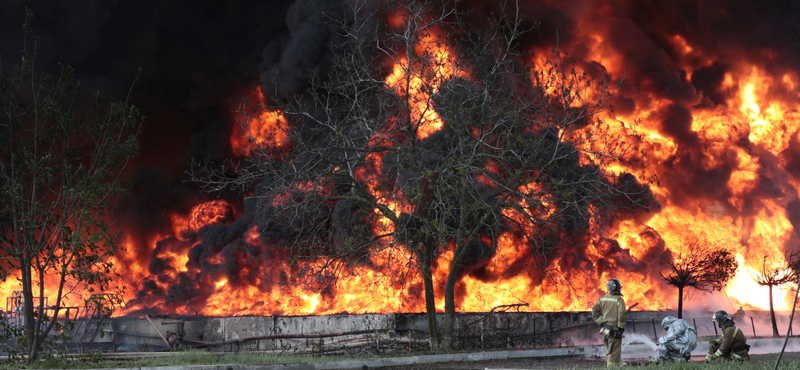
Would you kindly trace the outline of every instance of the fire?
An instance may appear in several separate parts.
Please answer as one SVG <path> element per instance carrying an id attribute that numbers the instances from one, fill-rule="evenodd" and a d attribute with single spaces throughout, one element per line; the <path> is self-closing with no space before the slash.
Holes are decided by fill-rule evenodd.
<path id="1" fill-rule="evenodd" d="M 423 139 L 442 128 L 443 122 L 433 108 L 432 98 L 438 91 L 442 82 L 455 77 L 463 76 L 463 72 L 454 66 L 454 58 L 458 57 L 441 43 L 437 30 L 431 30 L 429 34 L 422 38 L 419 44 L 415 46 L 420 54 L 424 52 L 418 49 L 423 49 L 432 54 L 434 63 L 426 68 L 431 69 L 427 72 L 432 76 L 422 76 L 416 73 L 409 75 L 409 71 L 416 71 L 418 67 L 409 65 L 409 61 L 404 57 L 394 64 L 391 74 L 386 77 L 385 81 L 388 86 L 402 96 L 409 96 L 412 103 L 409 121 L 417 124 L 417 138 Z"/>
<path id="2" fill-rule="evenodd" d="M 253 154 L 253 152 L 262 152 L 267 147 L 280 148 L 288 140 L 287 123 L 285 117 L 279 112 L 268 110 L 263 105 L 264 97 L 260 85 L 246 94 L 248 105 L 242 105 L 237 113 L 245 112 L 246 118 L 241 118 L 237 115 L 236 120 L 245 119 L 248 121 L 243 124 L 240 122 L 238 129 L 230 135 L 230 144 L 234 151 L 237 155 L 248 156 Z M 242 96 L 237 100 L 242 100 Z"/>
<path id="3" fill-rule="evenodd" d="M 224 220 L 232 218 L 233 210 L 231 206 L 224 201 L 218 200 L 204 203 L 198 206 L 194 207 L 189 217 L 188 229 L 195 232 L 199 230 L 203 226 L 223 222 Z"/>
<path id="4" fill-rule="evenodd" d="M 764 255 L 774 257 L 777 264 L 782 263 L 786 243 L 794 237 L 794 227 L 787 217 L 782 199 L 760 199 L 758 214 L 742 217 L 752 205 L 752 194 L 763 187 L 763 174 L 766 169 L 762 151 L 769 151 L 778 156 L 787 148 L 798 127 L 797 114 L 786 107 L 782 101 L 769 101 L 767 92 L 776 81 L 770 78 L 757 68 L 744 68 L 743 76 L 734 77 L 728 73 L 724 83 L 740 92 L 732 95 L 727 107 L 719 106 L 712 111 L 698 109 L 693 115 L 692 128 L 701 139 L 707 156 L 699 165 L 712 172 L 734 157 L 734 164 L 727 181 L 722 188 L 727 189 L 727 196 L 722 200 L 734 208 L 733 213 L 719 200 L 678 205 L 662 202 L 665 207 L 643 225 L 658 231 L 671 250 L 680 250 L 679 239 L 680 235 L 699 235 L 722 242 L 736 254 L 740 269 L 725 290 L 725 296 L 729 297 L 731 306 L 743 305 L 768 310 L 767 288 L 758 286 L 753 279 Z M 664 161 L 677 154 L 675 145 L 670 143 L 671 151 L 655 150 L 651 152 L 658 160 L 650 164 L 652 171 L 657 172 Z M 788 286 L 775 289 L 775 309 L 784 310 L 791 308 L 780 295 L 788 293 Z M 674 197 L 669 186 L 656 186 L 652 189 L 661 199 Z M 754 152 L 731 144 L 747 137 L 758 150 Z M 635 233 L 638 228 L 631 223 L 620 227 L 620 235 Z M 654 141 L 650 135 L 648 143 L 657 144 L 661 139 Z M 789 189 L 796 189 L 793 183 Z"/>
<path id="5" fill-rule="evenodd" d="M 570 245 L 560 245 L 564 252 L 547 261 L 548 272 L 519 270 L 518 263 L 528 257 L 523 241 L 508 232 L 496 239 L 496 253 L 475 272 L 465 273 L 458 284 L 457 308 L 461 311 L 487 311 L 504 304 L 529 303 L 519 310 L 538 311 L 588 310 L 603 290 L 607 279 L 620 278 L 627 301 L 642 310 L 677 308 L 677 291 L 660 277 L 672 252 L 683 252 L 682 237 L 695 236 L 726 246 L 736 257 L 740 269 L 722 293 L 692 294 L 686 298 L 690 308 L 768 308 L 767 290 L 752 279 L 766 255 L 776 264 L 783 263 L 785 253 L 798 248 L 796 204 L 800 182 L 787 168 L 798 165 L 800 114 L 795 107 L 799 97 L 797 74 L 775 72 L 743 60 L 716 71 L 716 57 L 687 35 L 673 33 L 662 35 L 659 45 L 652 41 L 640 43 L 661 60 L 648 64 L 612 41 L 619 36 L 595 18 L 588 16 L 577 21 L 572 47 L 580 53 L 576 69 L 590 74 L 592 67 L 608 74 L 613 82 L 631 76 L 601 118 L 616 132 L 641 146 L 646 158 L 631 158 L 641 165 L 634 174 L 640 179 L 658 176 L 650 188 L 662 208 L 622 220 Z M 280 245 L 267 245 L 254 221 L 241 216 L 244 211 L 220 200 L 198 204 L 189 214 L 171 215 L 173 235 L 159 235 L 144 248 L 158 264 L 145 266 L 131 258 L 119 260 L 128 263 L 126 280 L 134 287 L 127 298 L 130 304 L 116 314 L 136 314 L 150 310 L 167 313 L 217 315 L 319 315 L 339 313 L 421 312 L 425 310 L 421 276 L 408 261 L 413 258 L 407 250 L 386 248 L 362 265 L 342 267 L 337 280 L 321 292 L 311 292 L 296 283 L 298 267 L 285 260 Z M 441 45 L 433 32 L 414 47 L 432 54 L 435 62 L 424 76 L 412 74 L 408 59 L 393 60 L 384 79 L 387 88 L 412 100 L 409 121 L 418 123 L 417 138 L 423 139 L 440 130 L 445 123 L 432 108 L 432 100 L 442 83 L 455 77 L 467 78 L 470 72 L 457 68 L 458 53 Z M 283 147 L 288 141 L 288 123 L 282 113 L 258 110 L 240 130 L 230 134 L 230 145 L 239 156 L 258 155 L 258 149 Z M 709 70 L 715 73 L 715 90 L 686 89 L 679 98 L 659 88 L 659 77 L 676 85 L 691 84 Z M 368 190 L 396 215 L 410 211 L 409 205 L 373 186 Z M 435 288 L 441 290 L 452 255 L 444 252 L 437 264 Z M 364 179 L 375 176 L 383 158 L 373 154 L 365 167 L 354 170 Z M 392 233 L 394 226 L 375 209 L 371 219 L 375 233 Z M 789 287 L 776 287 L 774 305 L 781 311 L 791 308 L 784 298 Z M 326 191 L 325 178 L 318 183 L 295 184 L 303 191 Z M 610 4 L 592 10 L 608 17 L 617 17 Z M 273 198 L 271 206 L 290 201 L 292 193 Z M 251 93 L 251 101 L 264 101 L 260 88 Z M 399 27 L 403 18 L 388 18 L 390 27 Z M 437 309 L 443 309 L 443 292 L 437 291 Z M 608 164 L 616 174 L 627 170 L 618 164 Z M 547 203 L 540 211 L 549 212 Z"/>

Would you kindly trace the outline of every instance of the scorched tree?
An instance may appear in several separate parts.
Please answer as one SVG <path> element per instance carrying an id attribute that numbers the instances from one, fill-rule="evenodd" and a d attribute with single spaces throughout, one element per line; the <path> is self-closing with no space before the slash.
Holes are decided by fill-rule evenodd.
<path id="1" fill-rule="evenodd" d="M 800 265 L 800 255 L 793 253 L 783 263 L 775 265 L 774 261 L 768 261 L 768 256 L 764 255 L 763 259 L 762 268 L 752 276 L 756 283 L 762 286 L 768 286 L 769 298 L 770 315 L 773 332 L 773 336 L 777 337 L 780 336 L 778 331 L 774 308 L 773 297 L 773 287 L 784 285 L 797 280 L 797 271 L 793 267 Z"/>
<path id="2" fill-rule="evenodd" d="M 525 29 L 518 5 L 504 8 L 482 27 L 469 25 L 458 1 L 387 1 L 378 12 L 367 12 L 364 3 L 342 12 L 328 12 L 327 24 L 336 34 L 331 66 L 313 70 L 307 88 L 290 94 L 265 80 L 266 109 L 281 113 L 285 121 L 284 142 L 262 145 L 244 162 L 221 168 L 209 164 L 193 174 L 212 191 L 235 185 L 250 190 L 249 203 L 263 237 L 273 238 L 292 262 L 292 271 L 280 276 L 284 282 L 304 284 L 311 289 L 323 291 L 354 266 L 369 266 L 399 279 L 413 275 L 422 279 L 432 348 L 452 347 L 458 279 L 467 267 L 494 256 L 502 234 L 526 246 L 530 265 L 547 266 L 548 255 L 566 236 L 585 233 L 625 209 L 639 209 L 650 200 L 649 189 L 624 170 L 635 157 L 635 136 L 622 141 L 599 117 L 615 87 L 593 81 L 556 50 L 538 60 L 519 48 Z M 437 302 L 443 302 L 444 322 L 436 321 Z M 387 23 L 373 22 L 380 14 Z M 246 113 L 241 122 L 252 120 Z"/>
<path id="3" fill-rule="evenodd" d="M 665 281 L 678 289 L 678 318 L 682 317 L 683 300 L 685 289 L 690 287 L 700 291 L 719 291 L 723 289 L 731 278 L 735 275 L 738 265 L 734 255 L 729 251 L 714 241 L 695 236 L 681 238 L 679 250 L 671 252 L 670 259 L 663 261 L 672 268 L 666 275 L 662 272 L 660 274 Z"/>

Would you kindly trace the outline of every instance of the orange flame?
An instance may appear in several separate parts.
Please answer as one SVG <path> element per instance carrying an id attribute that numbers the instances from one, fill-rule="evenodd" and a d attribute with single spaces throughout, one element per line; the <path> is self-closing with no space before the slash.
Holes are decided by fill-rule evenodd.
<path id="1" fill-rule="evenodd" d="M 253 152 L 266 147 L 280 147 L 288 140 L 287 123 L 285 117 L 279 112 L 267 110 L 263 105 L 264 98 L 260 85 L 246 94 L 248 105 L 241 107 L 241 111 L 237 111 L 237 114 L 245 113 L 244 118 L 247 122 L 239 125 L 238 129 L 234 133 L 230 135 L 230 144 L 236 154 L 246 156 L 250 156 Z M 240 120 L 237 115 L 236 121 Z"/>

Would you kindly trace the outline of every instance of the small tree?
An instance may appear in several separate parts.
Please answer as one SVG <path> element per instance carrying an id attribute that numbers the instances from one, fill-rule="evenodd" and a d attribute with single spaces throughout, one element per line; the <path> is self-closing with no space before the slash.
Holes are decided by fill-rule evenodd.
<path id="1" fill-rule="evenodd" d="M 20 63 L 11 75 L 0 71 L 0 197 L 0 251 L 5 263 L 0 277 L 4 281 L 9 278 L 18 279 L 21 283 L 24 323 L 24 335 L 19 341 L 29 362 L 36 361 L 49 333 L 58 323 L 59 314 L 66 294 L 73 291 L 85 293 L 86 304 L 101 304 L 105 302 L 88 302 L 96 291 L 108 292 L 114 275 L 113 265 L 109 260 L 118 247 L 105 219 L 111 210 L 110 199 L 115 196 L 124 194 L 126 186 L 123 171 L 138 147 L 136 139 L 141 120 L 137 109 L 124 102 L 117 102 L 98 95 L 95 102 L 87 106 L 81 95 L 81 85 L 75 80 L 73 69 L 65 65 L 57 79 L 34 69 L 37 42 L 26 20 L 24 27 L 25 42 Z M 33 17 L 28 9 L 27 19 Z"/>
<path id="2" fill-rule="evenodd" d="M 770 314 L 773 332 L 774 337 L 780 336 L 778 331 L 774 309 L 773 298 L 773 287 L 783 285 L 795 281 L 797 278 L 796 272 L 790 266 L 798 263 L 792 260 L 797 260 L 796 254 L 792 254 L 789 260 L 776 266 L 773 264 L 768 263 L 768 256 L 765 255 L 763 259 L 762 268 L 752 277 L 759 285 L 768 287 L 769 291 L 769 298 Z"/>
<path id="3" fill-rule="evenodd" d="M 520 8 L 504 9 L 486 28 L 472 28 L 463 20 L 458 1 L 387 1 L 389 25 L 374 27 L 358 5 L 346 19 L 330 19 L 331 27 L 344 41 L 335 47 L 337 58 L 325 74 L 317 70 L 305 92 L 283 96 L 275 89 L 269 97 L 288 122 L 287 142 L 279 146 L 264 145 L 252 152 L 248 162 L 229 167 L 235 176 L 207 166 L 211 176 L 195 174 L 212 191 L 235 185 L 254 191 L 248 199 L 262 234 L 279 235 L 285 255 L 293 264 L 293 277 L 313 290 L 323 290 L 354 265 L 366 265 L 396 277 L 402 275 L 397 266 L 412 266 L 422 278 L 432 348 L 452 347 L 458 281 L 467 266 L 492 256 L 503 233 L 527 246 L 529 260 L 546 267 L 549 254 L 570 235 L 582 234 L 625 209 L 636 209 L 650 199 L 649 190 L 628 173 L 606 171 L 605 166 L 614 162 L 624 168 L 636 142 L 623 140 L 597 118 L 611 94 L 608 86 L 576 71 L 557 50 L 535 69 L 531 58 L 515 49 L 524 31 L 522 19 L 504 14 L 519 14 Z M 444 321 L 440 327 L 436 317 L 436 298 L 444 300 Z M 436 284 L 443 286 L 443 296 L 436 297 Z"/>
<path id="4" fill-rule="evenodd" d="M 722 290 L 734 275 L 738 267 L 738 263 L 729 251 L 709 241 L 695 236 L 681 239 L 681 251 L 677 253 L 673 251 L 671 255 L 671 260 L 664 261 L 671 267 L 671 272 L 666 275 L 659 273 L 667 283 L 678 288 L 678 318 L 682 318 L 683 298 L 685 288 L 690 287 L 700 291 L 707 291 Z"/>

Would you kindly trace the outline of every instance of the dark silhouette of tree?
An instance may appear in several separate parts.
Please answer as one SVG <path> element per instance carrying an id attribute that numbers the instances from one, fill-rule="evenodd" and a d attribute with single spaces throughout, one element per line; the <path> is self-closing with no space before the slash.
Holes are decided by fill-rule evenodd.
<path id="1" fill-rule="evenodd" d="M 710 241 L 694 236 L 687 238 L 682 238 L 680 252 L 672 251 L 672 259 L 664 261 L 671 267 L 671 271 L 666 275 L 660 273 L 663 279 L 669 284 L 678 288 L 678 318 L 682 318 L 683 298 L 684 290 L 690 287 L 700 291 L 707 291 L 722 290 L 733 276 L 738 268 L 738 264 L 733 255 L 726 249 Z"/>
<path id="2" fill-rule="evenodd" d="M 412 266 L 409 273 L 422 278 L 432 348 L 451 348 L 456 308 L 456 285 L 466 266 L 492 257 L 501 234 L 509 231 L 529 248 L 531 265 L 546 266 L 546 258 L 566 235 L 578 235 L 626 210 L 640 209 L 652 199 L 649 189 L 630 173 L 605 170 L 612 162 L 625 168 L 637 154 L 634 140 L 624 140 L 597 117 L 607 102 L 612 88 L 572 69 L 570 59 L 554 51 L 547 62 L 534 68 L 528 57 L 516 49 L 525 30 L 522 18 L 506 18 L 520 9 L 504 11 L 485 28 L 472 27 L 464 22 L 458 1 L 387 1 L 389 25 L 372 25 L 357 7 L 345 19 L 328 21 L 340 37 L 334 63 L 324 74 L 317 70 L 307 89 L 295 94 L 267 93 L 289 124 L 287 144 L 278 148 L 265 146 L 226 173 L 208 167 L 196 178 L 213 191 L 235 186 L 256 191 L 249 199 L 256 204 L 260 230 L 281 227 L 287 259 L 293 262 L 296 277 L 313 290 L 325 289 L 352 264 L 365 264 L 400 275 L 400 266 Z M 444 320 L 440 327 L 436 317 L 436 298 L 444 300 Z M 435 285 L 442 284 L 445 297 L 435 297 Z"/>
<path id="3" fill-rule="evenodd" d="M 762 268 L 752 277 L 759 285 L 768 287 L 769 291 L 769 298 L 770 314 L 773 332 L 774 337 L 780 336 L 778 331 L 774 309 L 773 298 L 773 287 L 783 285 L 797 280 L 796 272 L 790 267 L 798 264 L 797 259 L 797 255 L 793 253 L 788 260 L 780 264 L 776 265 L 769 263 L 768 256 L 765 255 L 763 259 Z"/>
<path id="4" fill-rule="evenodd" d="M 24 27 L 26 37 L 20 63 L 10 75 L 0 64 L 0 250 L 3 260 L 0 280 L 14 279 L 20 281 L 24 319 L 23 335 L 16 339 L 28 362 L 35 362 L 50 340 L 51 330 L 59 325 L 58 319 L 67 294 L 84 299 L 86 305 L 109 309 L 108 304 L 118 303 L 120 295 L 104 295 L 97 292 L 113 293 L 115 271 L 110 258 L 118 248 L 115 234 L 109 229 L 106 218 L 112 210 L 111 201 L 113 197 L 124 195 L 127 189 L 124 173 L 127 161 L 139 150 L 136 136 L 141 125 L 141 117 L 136 108 L 123 101 L 116 101 L 98 94 L 95 101 L 88 103 L 82 99 L 81 84 L 75 80 L 73 69 L 65 64 L 56 78 L 35 69 L 37 41 L 27 21 L 32 15 L 29 9 Z"/>

